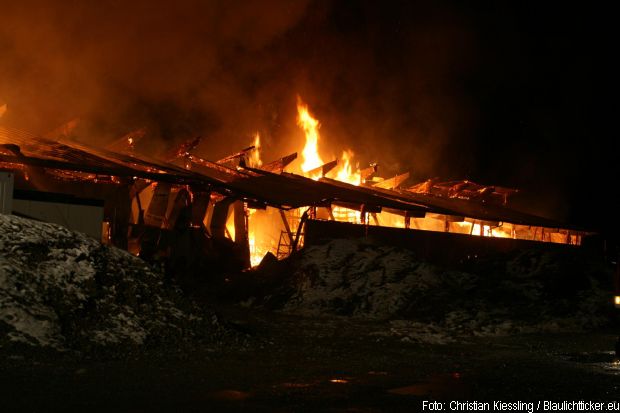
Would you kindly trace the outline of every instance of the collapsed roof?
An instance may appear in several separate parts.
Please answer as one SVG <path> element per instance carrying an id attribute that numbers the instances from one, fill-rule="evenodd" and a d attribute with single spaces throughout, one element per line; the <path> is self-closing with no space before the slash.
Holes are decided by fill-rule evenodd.
<path id="1" fill-rule="evenodd" d="M 0 127 L 0 168 L 15 169 L 41 168 L 50 173 L 64 171 L 76 179 L 91 179 L 103 175 L 124 179 L 129 182 L 138 178 L 181 185 L 189 185 L 197 189 L 211 190 L 248 201 L 254 206 L 270 206 L 285 209 L 314 206 L 318 207 L 336 205 L 371 212 L 389 211 L 411 217 L 422 217 L 427 213 L 435 213 L 486 221 L 507 222 L 524 225 L 581 230 L 559 222 L 518 211 L 506 205 L 506 198 L 515 191 L 499 187 L 485 187 L 466 181 L 439 183 L 430 180 L 406 189 L 400 188 L 403 179 L 396 179 L 390 184 L 357 186 L 323 177 L 315 180 L 283 171 L 284 165 L 295 157 L 289 156 L 262 169 L 248 167 L 243 164 L 233 167 L 199 158 L 187 152 L 183 154 L 191 163 L 191 169 L 135 153 L 122 153 L 66 140 L 53 140 L 6 127 Z M 499 196 L 504 202 L 496 202 Z"/>

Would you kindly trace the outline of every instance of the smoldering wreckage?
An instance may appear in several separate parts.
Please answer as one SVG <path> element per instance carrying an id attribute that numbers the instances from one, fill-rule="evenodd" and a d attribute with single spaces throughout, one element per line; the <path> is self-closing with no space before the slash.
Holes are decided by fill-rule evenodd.
<path id="1" fill-rule="evenodd" d="M 598 238 L 592 231 L 520 211 L 512 204 L 519 191 L 505 187 L 482 185 L 469 181 L 442 181 L 435 178 L 411 185 L 408 172 L 386 179 L 378 177 L 379 166 L 353 167 L 351 151 L 344 151 L 341 158 L 325 163 L 319 155 L 319 123 L 302 102 L 298 103 L 298 124 L 307 137 L 300 159 L 296 152 L 265 164 L 260 158 L 260 138 L 257 134 L 251 146 L 215 162 L 195 155 L 200 138 L 185 142 L 157 159 L 137 152 L 137 143 L 149 137 L 145 129 L 134 131 L 102 149 L 71 138 L 71 124 L 45 136 L 0 126 L 0 181 L 2 214 L 56 223 L 142 258 L 145 262 L 163 262 L 171 276 L 192 285 L 253 268 L 269 272 L 302 249 L 304 253 L 295 270 L 304 277 L 280 308 L 300 312 L 372 316 L 390 319 L 391 334 L 439 343 L 451 341 L 444 329 L 460 334 L 534 331 L 531 324 L 505 321 L 514 309 L 504 308 L 481 314 L 480 305 L 490 308 L 488 301 L 473 308 L 452 294 L 440 323 L 429 309 L 427 319 L 411 320 L 411 315 L 437 302 L 436 291 L 458 285 L 458 294 L 478 288 L 478 282 L 466 273 L 440 271 L 438 265 L 463 264 L 491 254 L 508 254 L 513 263 L 511 280 L 496 280 L 498 289 L 513 288 L 512 294 L 528 296 L 533 303 L 548 286 L 545 282 L 536 284 L 540 291 L 522 292 L 533 287 L 528 272 L 553 269 L 550 284 L 575 283 L 578 277 L 605 278 L 592 269 L 568 279 L 558 280 L 566 267 L 556 268 L 549 256 L 570 255 Z M 584 328 L 603 324 L 607 292 L 602 282 L 592 281 L 574 300 L 579 312 L 558 322 L 556 301 L 549 299 L 543 311 L 538 307 L 533 311 L 550 317 L 537 320 L 539 331 L 566 326 Z M 106 332 L 85 330 L 76 335 L 103 337 L 106 342 L 143 341 L 149 334 L 130 308 Z M 22 309 L 3 322 L 17 326 L 14 340 L 59 345 L 63 339 L 54 328 L 33 333 L 24 326 L 27 310 Z M 154 311 L 167 321 L 176 310 L 174 300 L 155 299 Z M 134 279 L 139 265 L 127 254 L 126 263 Z M 78 255 L 68 258 L 75 267 L 68 274 L 79 272 Z M 7 228 L 30 228 L 26 223 L 9 222 Z M 118 326 L 134 323 L 133 333 Z M 30 276 L 42 269 L 30 268 Z M 269 300 L 256 300 L 270 306 Z M 176 318 L 191 319 L 177 313 Z M 0 249 L 10 244 L 6 239 Z"/>

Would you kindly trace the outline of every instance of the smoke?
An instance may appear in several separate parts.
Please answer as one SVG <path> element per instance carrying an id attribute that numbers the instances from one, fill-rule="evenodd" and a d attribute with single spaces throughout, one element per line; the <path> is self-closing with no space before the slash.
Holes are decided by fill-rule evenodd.
<path id="1" fill-rule="evenodd" d="M 307 5 L 305 1 L 290 2 L 273 0 L 257 2 L 213 1 L 184 1 L 171 3 L 162 1 L 53 2 L 49 1 L 12 2 L 2 6 L 0 18 L 0 102 L 7 102 L 9 109 L 4 121 L 40 133 L 44 133 L 73 118 L 80 117 L 86 125 L 80 131 L 80 138 L 99 144 L 141 126 L 149 127 L 152 136 L 168 142 L 194 135 L 203 135 L 216 145 L 223 139 L 231 152 L 245 134 L 263 126 L 257 90 L 266 80 L 264 73 L 273 69 L 263 52 L 279 37 L 283 35 L 303 17 Z"/>
<path id="2" fill-rule="evenodd" d="M 549 6 L 549 16 L 532 9 L 513 10 L 511 5 L 466 6 L 459 2 L 392 2 L 333 0 L 278 0 L 244 1 L 219 0 L 58 2 L 51 0 L 26 0 L 0 3 L 0 106 L 8 104 L 1 122 L 37 133 L 47 132 L 76 117 L 83 119 L 75 133 L 79 139 L 104 145 L 135 129 L 148 127 L 149 137 L 138 150 L 162 151 L 177 142 L 202 135 L 199 155 L 215 160 L 249 145 L 259 131 L 265 162 L 303 148 L 303 134 L 295 124 L 296 96 L 301 96 L 322 124 L 320 147 L 324 161 L 339 158 L 343 150 L 352 149 L 361 167 L 376 161 L 383 176 L 409 171 L 415 181 L 437 176 L 447 179 L 467 178 L 491 184 L 512 185 L 523 188 L 546 177 L 545 188 L 571 176 L 558 160 L 552 173 L 547 173 L 546 149 L 552 150 L 579 127 L 555 127 L 568 119 L 577 119 L 582 110 L 566 83 L 585 77 L 591 57 L 584 58 L 578 53 L 592 53 L 591 43 L 582 43 L 583 33 L 570 32 L 572 25 L 554 17 L 555 9 Z M 579 159 L 569 147 L 561 161 L 575 165 Z M 545 115 L 552 126 L 542 131 L 536 121 Z M 542 138 L 551 142 L 540 150 Z M 555 198 L 564 199 L 564 187 Z"/>
<path id="3" fill-rule="evenodd" d="M 216 157 L 248 145 L 257 130 L 265 139 L 266 160 L 302 148 L 301 132 L 295 127 L 295 95 L 302 95 L 322 123 L 324 159 L 338 158 L 343 149 L 353 148 L 359 163 L 380 161 L 388 174 L 411 168 L 422 177 L 445 170 L 434 171 L 455 129 L 466 130 L 470 118 L 461 96 L 452 89 L 456 73 L 468 68 L 471 43 L 466 25 L 448 10 L 404 6 L 410 16 L 419 13 L 419 17 L 405 19 L 390 9 L 371 2 L 296 1 L 274 0 L 255 2 L 223 1 L 150 1 L 64 2 L 42 1 L 12 2 L 2 6 L 0 21 L 0 101 L 9 104 L 4 122 L 43 134 L 74 118 L 81 118 L 78 138 L 101 145 L 140 127 L 148 126 L 150 139 L 145 149 L 201 135 L 205 141 L 199 148 L 205 156 Z"/>

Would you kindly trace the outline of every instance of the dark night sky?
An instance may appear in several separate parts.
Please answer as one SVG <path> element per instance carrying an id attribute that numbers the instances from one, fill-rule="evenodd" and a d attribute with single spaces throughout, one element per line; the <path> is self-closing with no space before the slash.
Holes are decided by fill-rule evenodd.
<path id="1" fill-rule="evenodd" d="M 618 202 L 610 200 L 616 188 L 616 92 L 618 67 L 614 60 L 617 36 L 612 10 L 589 3 L 580 7 L 542 2 L 504 2 L 284 1 L 273 0 L 250 2 L 220 1 L 64 2 L 46 1 L 0 2 L 0 101 L 9 104 L 3 123 L 43 133 L 77 116 L 84 120 L 78 130 L 79 138 L 101 143 L 145 125 L 152 131 L 147 150 L 198 135 L 205 136 L 199 151 L 211 159 L 248 145 L 252 133 L 259 130 L 266 141 L 264 157 L 268 160 L 302 148 L 303 142 L 295 123 L 295 99 L 299 93 L 322 123 L 323 157 L 328 160 L 350 146 L 361 164 L 378 160 L 386 175 L 409 170 L 416 181 L 436 176 L 448 179 L 467 178 L 478 182 L 518 187 L 532 196 L 532 210 L 589 226 L 618 228 Z"/>

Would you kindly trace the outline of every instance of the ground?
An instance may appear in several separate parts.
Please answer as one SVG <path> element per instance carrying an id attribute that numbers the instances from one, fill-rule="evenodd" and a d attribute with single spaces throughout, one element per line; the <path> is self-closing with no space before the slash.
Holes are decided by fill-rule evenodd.
<path id="1" fill-rule="evenodd" d="M 90 360 L 73 356 L 49 357 L 43 354 L 27 356 L 10 356 L 1 364 L 0 381 L 4 404 L 3 411 L 119 411 L 142 412 L 173 411 L 274 411 L 287 412 L 310 411 L 363 412 L 420 411 L 424 400 L 501 400 L 505 401 L 572 400 L 599 400 L 607 402 L 620 399 L 620 367 L 611 352 L 617 331 L 609 330 L 563 334 L 542 334 L 476 338 L 445 344 L 410 343 L 392 336 L 379 336 L 374 333 L 385 329 L 383 322 L 354 320 L 342 317 L 301 317 L 230 306 L 222 314 L 249 336 L 251 345 L 243 349 L 232 347 L 216 352 L 208 348 L 195 348 L 187 352 L 142 356 L 138 354 L 118 360 Z"/>
<path id="2" fill-rule="evenodd" d="M 453 263 L 425 261 L 409 250 L 376 244 L 369 240 L 333 240 L 324 245 L 308 247 L 283 262 L 273 259 L 253 271 L 194 279 L 188 275 L 166 276 L 158 266 L 58 226 L 0 214 L 0 412 L 100 411 L 129 412 L 185 411 L 368 412 L 422 411 L 425 401 L 449 402 L 453 400 L 523 402 L 587 400 L 620 401 L 620 364 L 612 352 L 620 330 L 617 311 L 611 304 L 613 267 L 595 252 L 575 248 L 538 248 L 473 258 Z"/>

